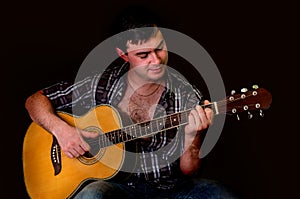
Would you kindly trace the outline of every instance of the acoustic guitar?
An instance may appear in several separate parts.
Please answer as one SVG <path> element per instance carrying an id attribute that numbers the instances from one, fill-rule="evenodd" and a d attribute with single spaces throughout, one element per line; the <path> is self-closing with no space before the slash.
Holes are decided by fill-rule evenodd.
<path id="1" fill-rule="evenodd" d="M 37 124 L 32 122 L 25 135 L 23 143 L 23 166 L 24 178 L 27 191 L 31 198 L 35 199 L 40 198 L 45 199 L 49 198 L 54 199 L 67 198 L 71 198 L 88 183 L 97 179 L 108 180 L 114 179 L 120 174 L 125 161 L 132 162 L 132 167 L 134 167 L 134 160 L 125 158 L 126 147 L 125 143 L 146 136 L 152 135 L 158 132 L 183 125 L 188 124 L 188 117 L 190 110 L 180 112 L 153 119 L 153 120 L 122 127 L 122 122 L 119 113 L 111 105 L 99 105 L 84 115 L 79 117 L 63 112 L 56 112 L 60 117 L 68 123 L 79 128 L 99 134 L 96 138 L 86 140 L 92 146 L 90 151 L 77 158 L 69 158 L 62 152 L 56 139 L 53 135 Z M 210 107 L 216 115 L 224 113 L 236 114 L 244 111 L 251 112 L 265 110 L 269 108 L 272 100 L 271 94 L 265 89 L 254 86 L 253 90 L 245 90 L 238 94 L 233 94 L 220 101 L 205 105 L 203 107 Z"/>

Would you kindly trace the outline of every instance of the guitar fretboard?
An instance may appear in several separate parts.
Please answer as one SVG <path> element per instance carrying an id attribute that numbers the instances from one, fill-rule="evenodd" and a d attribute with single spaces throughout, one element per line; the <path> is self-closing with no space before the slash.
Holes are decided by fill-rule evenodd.
<path id="1" fill-rule="evenodd" d="M 127 126 L 126 127 L 102 134 L 98 137 L 100 146 L 104 148 L 105 147 L 120 143 L 125 142 L 155 134 L 159 132 L 177 127 L 184 125 L 188 123 L 188 116 L 192 108 L 184 111 L 176 113 L 153 119 L 154 120 L 139 123 Z M 215 114 L 218 114 L 217 103 L 213 103 L 206 105 L 202 105 L 203 108 L 211 107 Z"/>

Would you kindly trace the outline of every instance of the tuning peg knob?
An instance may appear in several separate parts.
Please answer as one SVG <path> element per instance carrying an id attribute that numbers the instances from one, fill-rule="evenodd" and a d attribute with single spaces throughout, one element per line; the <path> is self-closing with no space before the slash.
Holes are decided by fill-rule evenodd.
<path id="1" fill-rule="evenodd" d="M 253 115 L 254 114 L 251 114 L 248 110 L 248 119 L 252 119 Z"/>
<path id="2" fill-rule="evenodd" d="M 264 117 L 264 114 L 262 110 L 260 108 L 260 113 L 259 113 L 261 117 Z"/>
<path id="3" fill-rule="evenodd" d="M 240 121 L 240 118 L 238 114 L 236 114 L 237 120 Z"/>
<path id="4" fill-rule="evenodd" d="M 246 88 L 242 88 L 241 91 L 243 93 L 245 93 L 249 90 Z"/>
<path id="5" fill-rule="evenodd" d="M 234 90 L 233 90 L 231 91 L 231 95 L 233 95 L 237 92 Z"/>
<path id="6" fill-rule="evenodd" d="M 257 85 L 253 85 L 252 88 L 254 89 L 258 89 L 260 87 Z"/>

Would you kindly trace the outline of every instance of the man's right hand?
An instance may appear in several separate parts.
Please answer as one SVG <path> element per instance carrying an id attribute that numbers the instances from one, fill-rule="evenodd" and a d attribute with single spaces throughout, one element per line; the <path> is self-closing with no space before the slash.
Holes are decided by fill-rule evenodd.
<path id="1" fill-rule="evenodd" d="M 62 151 L 66 154 L 67 157 L 71 158 L 75 158 L 81 155 L 90 150 L 90 146 L 89 145 L 83 138 L 83 137 L 90 138 L 94 138 L 98 136 L 98 134 L 82 130 L 78 128 L 71 126 L 67 124 L 55 129 L 53 133 L 57 139 Z"/>

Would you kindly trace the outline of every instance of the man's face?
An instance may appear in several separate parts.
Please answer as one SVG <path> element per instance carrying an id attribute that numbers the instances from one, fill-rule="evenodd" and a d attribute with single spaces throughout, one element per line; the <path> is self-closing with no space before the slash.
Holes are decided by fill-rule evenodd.
<path id="1" fill-rule="evenodd" d="M 168 60 L 168 54 L 166 44 L 161 32 L 158 30 L 157 34 L 145 42 L 137 44 L 133 44 L 129 42 L 127 44 L 127 60 L 130 64 L 130 68 L 132 72 L 140 78 L 146 81 L 154 81 L 158 80 L 163 77 L 166 69 L 166 65 Z"/>

